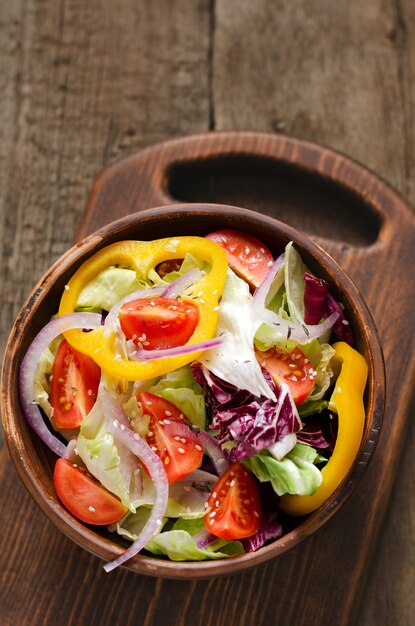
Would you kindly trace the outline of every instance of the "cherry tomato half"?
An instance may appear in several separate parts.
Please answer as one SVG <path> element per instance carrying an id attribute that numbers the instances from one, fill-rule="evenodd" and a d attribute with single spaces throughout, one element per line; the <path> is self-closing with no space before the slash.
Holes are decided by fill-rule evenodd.
<path id="1" fill-rule="evenodd" d="M 60 458 L 56 463 L 54 473 L 54 484 L 58 497 L 69 511 L 77 518 L 86 523 L 98 525 L 107 525 L 117 522 L 126 514 L 127 510 L 116 497 L 103 487 L 83 469 L 75 466 L 66 459 Z"/>
<path id="2" fill-rule="evenodd" d="M 99 367 L 91 358 L 73 349 L 67 341 L 63 339 L 57 351 L 52 368 L 50 402 L 54 409 L 53 418 L 57 427 L 61 429 L 70 429 L 79 427 L 85 417 L 93 407 L 97 395 L 101 372 Z"/>
<path id="3" fill-rule="evenodd" d="M 209 234 L 205 237 L 214 241 L 226 251 L 231 269 L 255 288 L 263 281 L 269 269 L 273 262 L 273 256 L 267 247 L 254 237 L 245 233 L 233 230 L 221 230 Z"/>
<path id="4" fill-rule="evenodd" d="M 207 530 L 215 536 L 225 539 L 241 539 L 249 537 L 257 532 L 260 524 L 261 514 L 261 508 L 259 494 L 253 477 L 244 466 L 239 463 L 234 463 L 220 478 L 214 487 L 208 499 L 208 505 L 207 512 L 204 517 L 204 523 Z"/>
<path id="5" fill-rule="evenodd" d="M 175 482 L 198 468 L 201 463 L 203 455 L 203 449 L 196 434 L 185 422 L 185 416 L 174 404 L 159 396 L 147 392 L 139 393 L 138 400 L 142 406 L 144 413 L 150 416 L 149 431 L 146 442 L 152 447 L 163 463 L 169 483 Z"/>
<path id="6" fill-rule="evenodd" d="M 144 349 L 165 349 L 185 345 L 192 335 L 199 321 L 199 311 L 196 305 L 190 302 L 166 298 L 155 298 L 153 299 L 141 299 L 126 303 L 120 309 L 120 325 L 126 337 Z"/>
<path id="7" fill-rule="evenodd" d="M 257 359 L 261 366 L 265 367 L 276 384 L 279 385 L 283 382 L 287 384 L 290 388 L 294 401 L 297 406 L 303 402 L 312 390 L 314 386 L 315 376 L 313 366 L 303 352 L 297 347 L 291 352 L 286 352 L 275 349 L 271 349 L 265 352 L 256 352 Z"/>

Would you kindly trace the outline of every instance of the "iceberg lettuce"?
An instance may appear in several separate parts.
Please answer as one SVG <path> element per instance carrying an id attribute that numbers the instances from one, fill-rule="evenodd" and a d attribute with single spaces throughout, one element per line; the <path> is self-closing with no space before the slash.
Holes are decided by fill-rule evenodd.
<path id="1" fill-rule="evenodd" d="M 228 269 L 227 277 L 220 304 L 217 334 L 222 338 L 223 342 L 219 347 L 204 352 L 199 360 L 205 368 L 221 379 L 239 389 L 248 391 L 257 397 L 264 396 L 274 401 L 276 400 L 275 394 L 266 381 L 254 353 L 254 337 L 260 323 L 255 317 L 252 305 L 252 296 L 249 291 L 249 285 L 235 274 L 232 270 Z"/>
<path id="2" fill-rule="evenodd" d="M 110 311 L 113 305 L 127 295 L 145 287 L 145 284 L 137 280 L 137 276 L 134 270 L 118 267 L 110 267 L 100 273 L 84 287 L 79 295 L 76 308 L 84 310 L 101 310 Z"/>
<path id="3" fill-rule="evenodd" d="M 316 450 L 305 444 L 297 444 L 282 460 L 278 460 L 272 456 L 270 452 L 262 452 L 255 456 L 244 460 L 244 464 L 254 473 L 261 482 L 265 482 L 270 481 L 275 492 L 280 496 L 287 493 L 301 495 L 312 495 L 322 482 L 322 476 L 320 471 L 315 464 L 327 460 L 320 456 Z"/>

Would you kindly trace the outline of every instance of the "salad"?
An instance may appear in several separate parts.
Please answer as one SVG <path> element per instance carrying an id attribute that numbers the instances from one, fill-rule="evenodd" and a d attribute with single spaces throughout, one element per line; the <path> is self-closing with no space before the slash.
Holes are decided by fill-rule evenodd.
<path id="1" fill-rule="evenodd" d="M 63 292 L 57 313 L 36 336 L 23 360 L 20 372 L 20 398 L 28 422 L 58 457 L 53 475 L 56 492 L 63 505 L 83 523 L 105 526 L 132 542 L 130 547 L 118 558 L 104 566 L 108 572 L 142 551 L 179 561 L 222 559 L 256 550 L 289 531 L 295 517 L 306 515 L 322 506 L 346 476 L 360 447 L 365 419 L 363 396 L 367 375 L 366 359 L 355 350 L 353 333 L 343 305 L 335 300 L 326 281 L 311 274 L 291 241 L 275 260 L 268 248 L 249 234 L 225 229 L 203 237 L 173 237 L 151 241 L 121 241 L 101 249 L 74 273 Z"/>

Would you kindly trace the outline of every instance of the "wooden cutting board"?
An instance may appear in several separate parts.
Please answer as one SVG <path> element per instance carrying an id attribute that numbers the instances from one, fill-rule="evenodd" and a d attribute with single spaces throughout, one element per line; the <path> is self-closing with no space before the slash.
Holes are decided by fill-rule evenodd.
<path id="1" fill-rule="evenodd" d="M 7 624 L 134 625 L 157 626 L 203 624 L 207 626 L 262 626 L 269 625 L 306 626 L 353 625 L 383 515 L 388 501 L 405 435 L 414 377 L 415 352 L 411 349 L 414 320 L 414 283 L 412 275 L 415 243 L 415 221 L 412 209 L 397 192 L 371 172 L 342 155 L 321 147 L 276 135 L 239 133 L 212 133 L 170 141 L 151 148 L 107 168 L 95 181 L 78 234 L 79 239 L 115 219 L 142 209 L 182 201 L 197 201 L 234 204 L 270 214 L 308 234 L 333 256 L 354 281 L 367 302 L 379 331 L 385 356 L 388 391 L 384 425 L 375 456 L 357 492 L 324 529 L 278 560 L 236 576 L 206 581 L 173 581 L 147 578 L 122 570 L 106 576 L 99 561 L 67 540 L 47 522 L 18 484 L 9 462 L 2 465 L 1 484 L 11 497 L 17 491 L 22 508 L 3 513 L 5 528 L 17 526 L 29 515 L 40 549 L 15 565 L 9 559 L 3 576 L 6 604 L 0 610 Z M 30 586 L 13 596 L 13 582 L 20 567 L 26 567 Z M 42 567 L 44 554 L 49 567 Z M 8 543 L 7 555 L 14 554 Z M 12 531 L 4 536 L 12 541 Z M 6 621 L 13 614 L 15 621 Z"/>

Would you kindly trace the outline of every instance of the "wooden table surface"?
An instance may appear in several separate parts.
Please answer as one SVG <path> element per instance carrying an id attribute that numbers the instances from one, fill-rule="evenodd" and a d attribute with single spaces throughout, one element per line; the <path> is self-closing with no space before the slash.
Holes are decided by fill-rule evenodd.
<path id="1" fill-rule="evenodd" d="M 10 327 L 27 293 L 49 265 L 71 245 L 94 177 L 106 164 L 155 142 L 183 134 L 215 129 L 250 129 L 285 133 L 326 144 L 345 152 L 369 166 L 414 202 L 415 26 L 415 4 L 410 0 L 352 0 L 343 3 L 327 0 L 91 0 L 0 0 L 0 200 L 1 292 L 0 339 L 2 352 Z M 386 514 L 357 622 L 361 626 L 411 626 L 415 609 L 415 489 L 415 428 L 409 428 L 394 490 Z M 38 612 L 38 598 L 45 607 L 54 589 L 41 589 L 30 567 L 30 554 L 46 536 L 55 542 L 44 556 L 45 568 L 52 559 L 62 560 L 62 575 L 69 586 L 75 580 L 85 586 L 100 563 L 79 550 L 79 568 L 67 572 L 61 549 L 67 542 L 38 510 L 33 516 L 33 536 L 22 537 L 12 528 L 2 529 L 2 540 L 17 540 L 7 581 L 0 571 L 0 599 L 10 608 L 3 626 L 14 626 L 13 609 L 17 589 L 33 597 L 25 625 L 49 624 L 47 612 Z M 8 476 L 9 489 L 0 495 L 0 510 L 11 498 L 25 506 L 28 500 L 3 446 L 0 451 L 0 474 Z M 81 601 L 71 590 L 72 605 L 63 607 L 61 624 L 86 624 Z M 136 623 L 154 626 L 160 622 L 160 608 L 146 601 L 147 612 Z M 165 612 L 178 600 L 186 611 L 191 600 L 183 598 L 177 582 L 177 597 L 165 598 Z M 237 597 L 234 610 L 227 623 L 245 623 L 247 616 L 238 616 Z"/>

